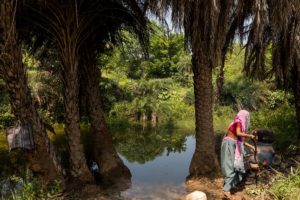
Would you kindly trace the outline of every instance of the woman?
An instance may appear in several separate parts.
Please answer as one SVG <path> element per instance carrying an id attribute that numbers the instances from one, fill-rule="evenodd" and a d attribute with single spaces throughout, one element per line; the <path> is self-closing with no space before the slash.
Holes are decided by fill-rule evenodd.
<path id="1" fill-rule="evenodd" d="M 223 139 L 221 147 L 221 162 L 222 172 L 224 176 L 224 184 L 223 188 L 224 194 L 226 199 L 233 199 L 230 191 L 238 182 L 242 181 L 245 171 L 243 159 L 244 149 L 244 145 L 250 148 L 255 152 L 255 148 L 251 145 L 245 142 L 245 136 L 252 139 L 256 139 L 254 135 L 246 134 L 250 123 L 250 119 L 249 112 L 245 110 L 240 110 L 228 127 L 226 135 Z"/>

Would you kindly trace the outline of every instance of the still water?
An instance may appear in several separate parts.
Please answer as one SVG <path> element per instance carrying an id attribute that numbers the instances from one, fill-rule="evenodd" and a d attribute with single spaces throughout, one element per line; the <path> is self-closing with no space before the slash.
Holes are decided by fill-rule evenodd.
<path id="1" fill-rule="evenodd" d="M 184 181 L 189 174 L 189 166 L 195 147 L 195 139 L 193 135 L 189 134 L 187 130 L 178 129 L 170 132 L 170 130 L 154 131 L 139 131 L 128 133 L 126 133 L 127 141 L 121 139 L 119 134 L 114 134 L 115 142 L 119 153 L 125 164 L 130 170 L 132 174 L 132 183 L 131 188 L 121 193 L 121 196 L 130 198 L 131 199 L 176 199 L 186 194 Z"/>
<path id="2" fill-rule="evenodd" d="M 123 191 L 118 195 L 133 200 L 137 199 L 142 200 L 169 199 L 168 200 L 176 199 L 186 194 L 184 181 L 189 174 L 189 166 L 195 147 L 195 139 L 191 131 L 182 129 L 162 129 L 158 130 L 150 129 L 145 130 L 139 129 L 126 129 L 121 131 L 111 131 L 113 136 L 113 140 L 117 150 L 121 158 L 132 174 L 131 185 L 129 189 Z M 7 177 L 16 176 L 23 177 L 26 171 L 24 159 L 21 152 L 15 151 L 8 153 L 6 143 L 5 135 L 1 133 L 0 140 L 0 157 L 1 161 L 0 168 L 0 194 L 10 194 L 10 190 L 17 186 L 11 184 Z M 56 136 L 54 142 L 60 152 L 62 157 L 66 157 L 62 160 L 67 160 L 66 150 L 66 140 L 63 131 L 58 131 Z M 89 132 L 87 129 L 82 132 Z"/>

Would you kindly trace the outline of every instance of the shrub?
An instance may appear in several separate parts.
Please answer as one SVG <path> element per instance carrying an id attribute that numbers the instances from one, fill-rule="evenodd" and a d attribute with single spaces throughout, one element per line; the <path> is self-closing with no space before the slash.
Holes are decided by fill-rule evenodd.
<path id="1" fill-rule="evenodd" d="M 237 110 L 238 109 L 245 108 L 250 110 L 254 110 L 258 109 L 260 105 L 266 97 L 265 97 L 268 90 L 267 89 L 264 84 L 255 82 L 253 82 L 250 80 L 243 77 L 239 77 L 235 79 L 225 82 L 222 94 L 223 100 L 225 105 L 230 105 L 234 104 Z"/>
<path id="2" fill-rule="evenodd" d="M 61 181 L 57 180 L 54 180 L 46 189 L 42 188 L 41 187 L 36 180 L 31 177 L 30 179 L 24 179 L 20 177 L 12 177 L 12 180 L 18 183 L 22 187 L 18 189 L 13 189 L 11 193 L 11 197 L 8 197 L 8 199 L 15 200 L 25 200 L 46 199 L 63 199 L 58 196 L 62 191 L 62 186 Z"/>
<path id="3" fill-rule="evenodd" d="M 293 96 L 291 94 L 284 91 L 278 90 L 280 91 L 276 91 L 270 92 L 267 94 L 266 101 L 265 103 L 268 108 L 273 109 L 281 106 L 282 104 L 293 100 Z"/>
<path id="4" fill-rule="evenodd" d="M 298 169 L 294 170 L 287 176 L 286 176 L 282 174 L 278 174 L 274 180 L 269 190 L 267 191 L 270 193 L 274 200 L 299 200 L 300 198 L 299 193 L 300 195 L 300 166 Z"/>
<path id="5" fill-rule="evenodd" d="M 262 109 L 251 114 L 251 126 L 257 128 L 259 127 L 264 128 L 269 128 L 273 131 L 275 138 L 275 144 L 274 144 L 277 149 L 282 150 L 286 148 L 292 144 L 295 144 L 297 137 L 297 124 L 295 111 L 293 107 L 286 103 L 275 109 L 262 108 Z"/>
<path id="6" fill-rule="evenodd" d="M 215 132 L 224 134 L 229 124 L 233 119 L 236 113 L 235 112 L 232 108 L 233 107 L 227 106 L 216 106 L 214 109 L 214 113 L 213 118 L 214 128 Z"/>

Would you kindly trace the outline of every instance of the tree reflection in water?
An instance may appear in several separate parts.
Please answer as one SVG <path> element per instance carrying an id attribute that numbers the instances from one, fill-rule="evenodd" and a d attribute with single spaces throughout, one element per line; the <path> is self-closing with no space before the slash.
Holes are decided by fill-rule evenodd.
<path id="1" fill-rule="evenodd" d="M 186 146 L 185 144 L 187 136 L 191 134 L 185 133 L 179 129 L 159 129 L 161 130 L 147 129 L 144 130 L 140 129 L 130 129 L 123 131 L 113 131 L 113 140 L 118 152 L 123 156 L 130 162 L 136 162 L 140 164 L 153 160 L 157 157 L 162 155 L 166 151 L 167 156 L 172 152 L 176 152 L 180 153 L 186 150 Z"/>

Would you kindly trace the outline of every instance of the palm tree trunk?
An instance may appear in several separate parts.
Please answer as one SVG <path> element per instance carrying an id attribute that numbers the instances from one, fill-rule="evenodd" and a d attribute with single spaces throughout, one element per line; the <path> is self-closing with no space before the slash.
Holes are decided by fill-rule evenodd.
<path id="1" fill-rule="evenodd" d="M 224 82 L 224 70 L 225 56 L 223 56 L 223 60 L 220 68 L 219 74 L 216 80 L 216 87 L 217 85 L 216 90 L 217 88 L 216 95 L 216 102 L 217 102 L 221 103 L 222 101 L 222 93 Z"/>
<path id="2" fill-rule="evenodd" d="M 295 51 L 294 62 L 293 77 L 293 87 L 295 103 L 295 107 L 298 125 L 298 145 L 300 148 L 300 25 L 298 25 L 296 33 L 297 34 L 295 38 Z"/>
<path id="3" fill-rule="evenodd" d="M 0 4 L 0 30 L 2 30 L 0 37 L 0 75 L 3 79 L 6 85 L 10 100 L 13 112 L 17 119 L 24 123 L 31 123 L 34 136 L 35 150 L 26 151 L 26 155 L 28 166 L 40 180 L 44 185 L 55 179 L 62 179 L 63 170 L 57 159 L 55 149 L 53 145 L 49 140 L 44 125 L 35 108 L 27 82 L 26 71 L 22 62 L 22 57 L 20 45 L 17 42 L 15 21 L 13 21 L 13 1 L 7 0 L 2 0 Z"/>
<path id="4" fill-rule="evenodd" d="M 214 175 L 218 174 L 220 170 L 215 151 L 215 146 L 213 126 L 213 118 L 212 111 L 213 99 L 212 76 L 212 68 L 207 60 L 203 59 L 198 54 L 193 54 L 192 60 L 194 76 L 194 83 L 195 105 L 196 131 L 196 148 L 189 169 L 190 173 L 190 177 L 194 177 Z"/>
<path id="5" fill-rule="evenodd" d="M 295 73 L 293 75 L 293 87 L 295 103 L 295 107 L 298 127 L 298 144 L 300 147 L 300 63 L 297 65 L 296 63 L 294 67 L 295 69 Z"/>
<path id="6" fill-rule="evenodd" d="M 70 49 L 66 48 L 66 49 L 63 53 L 62 64 L 63 62 L 63 68 L 64 90 L 64 97 L 65 119 L 65 131 L 69 147 L 70 155 L 70 167 L 72 176 L 84 182 L 93 182 L 93 178 L 87 166 L 87 163 L 85 157 L 83 145 L 81 139 L 80 124 L 79 101 L 79 91 L 78 68 L 78 60 L 76 55 L 72 55 L 73 50 L 71 45 L 65 45 L 70 47 Z M 69 38 L 65 41 L 70 41 Z"/>
<path id="7" fill-rule="evenodd" d="M 126 182 L 130 182 L 131 176 L 129 169 L 125 166 L 123 162 L 118 155 L 113 143 L 111 135 L 109 133 L 107 125 L 106 125 L 104 113 L 102 109 L 101 100 L 101 96 L 99 88 L 99 84 L 100 74 L 99 70 L 94 62 L 89 65 L 85 67 L 85 74 L 82 76 L 86 78 L 86 87 L 88 106 L 89 115 L 91 124 L 91 129 L 93 136 L 93 156 L 97 163 L 100 171 L 98 179 L 106 185 L 110 185 L 118 183 L 122 180 Z"/>

